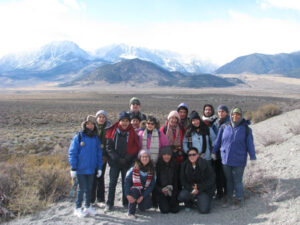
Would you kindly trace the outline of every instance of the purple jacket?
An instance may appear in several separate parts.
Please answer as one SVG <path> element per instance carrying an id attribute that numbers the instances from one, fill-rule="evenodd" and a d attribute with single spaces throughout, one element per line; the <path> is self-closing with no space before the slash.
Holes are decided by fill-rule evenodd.
<path id="1" fill-rule="evenodd" d="M 159 134 L 159 149 L 160 149 L 165 146 L 168 146 L 169 144 L 169 143 L 168 139 L 164 133 L 159 131 L 160 130 L 157 130 Z M 144 130 L 140 130 L 138 134 L 139 138 L 140 146 L 142 146 L 142 142 L 143 138 Z M 147 139 L 147 149 L 150 149 L 150 146 L 152 134 L 148 134 Z"/>
<path id="2" fill-rule="evenodd" d="M 247 158 L 247 153 L 249 154 L 251 161 L 256 159 L 255 149 L 254 145 L 252 131 L 249 127 L 249 133 L 246 139 L 246 127 L 249 122 L 244 120 L 241 124 L 234 128 L 230 124 L 225 124 L 220 127 L 216 141 L 212 151 L 215 155 L 219 151 L 221 152 L 222 164 L 230 166 L 246 166 Z"/>

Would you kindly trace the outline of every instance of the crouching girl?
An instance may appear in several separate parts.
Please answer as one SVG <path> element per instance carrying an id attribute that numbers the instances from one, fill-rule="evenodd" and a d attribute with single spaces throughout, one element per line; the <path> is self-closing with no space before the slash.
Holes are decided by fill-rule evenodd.
<path id="1" fill-rule="evenodd" d="M 152 206 L 151 194 L 155 185 L 155 181 L 156 179 L 154 171 L 154 167 L 152 162 L 150 158 L 150 153 L 146 150 L 141 150 L 138 155 L 138 158 L 135 163 L 133 167 L 127 172 L 125 180 L 125 195 L 129 202 L 128 207 L 128 214 L 129 218 L 133 219 L 137 218 L 135 216 L 137 204 L 140 211 L 144 211 Z"/>
<path id="2" fill-rule="evenodd" d="M 94 177 L 95 170 L 97 170 L 97 177 L 100 177 L 102 173 L 102 150 L 100 146 L 100 142 L 98 137 L 97 137 L 96 118 L 92 116 L 88 116 L 86 120 L 82 125 L 82 131 L 75 135 L 71 142 L 69 150 L 69 161 L 71 168 L 71 178 L 77 178 L 79 186 L 77 194 L 76 203 L 76 208 L 73 214 L 79 217 L 84 217 L 88 214 L 93 216 L 97 213 L 90 205 L 92 188 Z M 83 195 L 85 195 L 85 206 L 84 210 L 82 210 Z"/>

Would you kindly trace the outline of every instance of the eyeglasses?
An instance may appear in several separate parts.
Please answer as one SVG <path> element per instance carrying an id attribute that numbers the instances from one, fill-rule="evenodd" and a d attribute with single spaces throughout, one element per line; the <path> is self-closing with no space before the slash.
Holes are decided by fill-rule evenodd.
<path id="1" fill-rule="evenodd" d="M 196 156 L 198 154 L 194 153 L 192 154 L 188 154 L 189 158 L 191 156 Z"/>
<path id="2" fill-rule="evenodd" d="M 151 122 L 147 122 L 147 125 L 153 125 L 155 124 Z"/>

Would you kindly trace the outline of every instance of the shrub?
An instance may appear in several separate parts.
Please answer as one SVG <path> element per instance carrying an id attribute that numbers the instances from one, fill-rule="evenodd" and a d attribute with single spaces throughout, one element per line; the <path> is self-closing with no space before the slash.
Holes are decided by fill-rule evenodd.
<path id="1" fill-rule="evenodd" d="M 258 109 L 257 111 L 253 112 L 252 113 L 251 117 L 253 122 L 256 123 L 267 119 L 277 115 L 281 114 L 282 111 L 281 111 L 279 107 L 273 104 L 267 104 L 269 105 L 264 105 L 259 108 Z"/>

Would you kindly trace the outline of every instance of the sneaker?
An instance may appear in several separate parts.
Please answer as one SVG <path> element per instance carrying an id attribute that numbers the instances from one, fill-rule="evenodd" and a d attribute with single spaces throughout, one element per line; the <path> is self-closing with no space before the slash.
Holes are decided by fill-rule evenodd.
<path id="1" fill-rule="evenodd" d="M 85 208 L 84 211 L 85 213 L 91 216 L 95 216 L 97 213 L 95 209 L 91 206 L 89 208 Z"/>
<path id="2" fill-rule="evenodd" d="M 137 217 L 133 214 L 128 214 L 128 218 L 132 220 L 135 220 L 136 218 Z"/>
<path id="3" fill-rule="evenodd" d="M 82 218 L 86 216 L 86 213 L 80 208 L 76 208 L 74 211 L 74 215 L 80 218 Z"/>
<path id="4" fill-rule="evenodd" d="M 232 202 L 232 199 L 226 196 L 224 199 L 222 206 L 224 208 L 226 208 L 230 206 Z"/>
<path id="5" fill-rule="evenodd" d="M 105 213 L 111 211 L 112 211 L 113 207 L 114 206 L 106 205 L 105 206 L 104 211 Z"/>
<path id="6" fill-rule="evenodd" d="M 236 210 L 237 209 L 241 208 L 242 206 L 242 201 L 239 199 L 235 199 L 233 203 L 232 209 Z"/>
<path id="7" fill-rule="evenodd" d="M 190 208 L 186 207 L 185 208 L 185 212 L 190 212 L 192 210 Z"/>
<path id="8" fill-rule="evenodd" d="M 100 202 L 96 203 L 96 206 L 100 208 L 105 208 L 105 206 L 106 206 L 104 202 Z"/>

